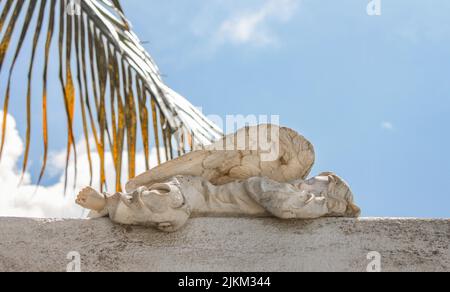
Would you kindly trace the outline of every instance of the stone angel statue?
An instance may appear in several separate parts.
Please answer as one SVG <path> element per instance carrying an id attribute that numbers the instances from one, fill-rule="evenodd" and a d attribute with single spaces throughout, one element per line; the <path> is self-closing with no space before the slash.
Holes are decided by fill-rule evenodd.
<path id="1" fill-rule="evenodd" d="M 263 217 L 272 216 L 283 219 L 314 219 L 322 217 L 358 217 L 361 211 L 355 204 L 351 189 L 345 181 L 333 173 L 326 172 L 312 178 L 307 179 L 315 160 L 314 146 L 301 135 L 290 129 L 273 125 L 261 125 L 254 127 L 247 127 L 203 149 L 194 151 L 176 159 L 165 163 L 133 179 L 126 184 L 126 193 L 102 194 L 89 187 L 82 190 L 77 197 L 76 203 L 92 211 L 90 217 L 101 217 L 108 216 L 114 222 L 121 224 L 151 226 L 166 232 L 174 232 L 183 227 L 190 217 L 208 217 L 228 216 Z"/>

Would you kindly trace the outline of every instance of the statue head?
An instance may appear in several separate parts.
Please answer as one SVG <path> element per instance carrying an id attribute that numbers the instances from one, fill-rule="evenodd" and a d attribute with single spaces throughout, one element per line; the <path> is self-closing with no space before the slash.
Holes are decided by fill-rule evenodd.
<path id="1" fill-rule="evenodd" d="M 148 187 L 147 187 L 136 190 L 141 193 L 140 197 L 145 207 L 151 214 L 151 225 L 152 225 L 161 230 L 167 232 L 173 232 L 183 227 L 189 218 L 191 213 L 191 209 L 188 202 L 183 194 L 177 179 L 171 179 L 173 180 L 163 183 L 156 183 Z"/>
<path id="2" fill-rule="evenodd" d="M 353 193 L 347 183 L 341 178 L 333 173 L 327 172 L 321 174 L 318 176 L 305 181 L 301 181 L 298 186 L 301 190 L 319 192 L 326 198 L 329 216 L 338 217 L 356 217 L 360 216 L 361 212 L 360 208 L 355 205 Z"/>

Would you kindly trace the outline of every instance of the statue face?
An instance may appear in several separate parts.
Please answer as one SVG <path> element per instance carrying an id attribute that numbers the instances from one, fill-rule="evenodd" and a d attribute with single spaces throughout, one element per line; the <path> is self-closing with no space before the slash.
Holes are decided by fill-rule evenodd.
<path id="1" fill-rule="evenodd" d="M 320 193 L 327 191 L 330 182 L 328 177 L 316 177 L 305 181 L 301 181 L 297 186 L 300 190 L 305 191 L 314 191 Z"/>
<path id="2" fill-rule="evenodd" d="M 285 211 L 281 218 L 290 219 L 294 219 L 298 218 L 298 213 L 300 210 L 302 218 L 307 218 L 314 219 L 328 214 L 329 210 L 327 205 L 327 201 L 325 197 L 317 196 L 311 193 L 303 191 L 302 194 L 302 198 L 300 201 L 298 196 L 292 196 L 285 201 L 284 206 Z"/>
<path id="3" fill-rule="evenodd" d="M 336 187 L 338 183 L 337 177 L 322 175 L 324 176 L 318 176 L 305 181 L 298 181 L 294 183 L 295 187 L 308 196 L 305 200 L 306 204 L 303 208 L 307 214 L 309 209 L 314 214 L 320 214 L 321 211 L 325 215 L 343 216 L 347 209 L 346 190 L 343 191 Z"/>
<path id="4" fill-rule="evenodd" d="M 353 195 L 347 183 L 337 176 L 330 173 L 325 173 L 309 180 L 300 182 L 296 185 L 300 190 L 309 192 L 326 197 L 328 202 L 327 205 L 330 215 L 341 216 L 356 217 L 360 215 L 360 210 L 353 202 Z"/>
<path id="5" fill-rule="evenodd" d="M 155 184 L 142 192 L 141 197 L 142 201 L 147 209 L 150 211 L 152 224 L 162 231 L 171 232 L 178 230 L 186 223 L 190 215 L 190 209 L 188 203 L 183 195 L 179 186 L 176 181 L 171 181 L 171 182 Z"/>

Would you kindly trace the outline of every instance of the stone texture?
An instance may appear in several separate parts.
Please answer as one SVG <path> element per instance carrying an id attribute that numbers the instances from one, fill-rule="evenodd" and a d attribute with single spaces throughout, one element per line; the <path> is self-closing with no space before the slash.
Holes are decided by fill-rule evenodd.
<path id="1" fill-rule="evenodd" d="M 70 251 L 78 251 L 81 255 L 83 271 L 228 271 L 365 271 L 369 262 L 366 258 L 369 252 L 376 251 L 382 255 L 382 271 L 450 271 L 450 220 L 382 219 L 343 219 L 330 218 L 311 221 L 283 221 L 275 219 L 209 218 L 192 219 L 185 228 L 175 233 L 165 233 L 139 227 L 125 227 L 111 223 L 108 219 L 88 220 L 43 220 L 0 218 L 0 271 L 64 271 L 69 261 L 65 258 Z"/>

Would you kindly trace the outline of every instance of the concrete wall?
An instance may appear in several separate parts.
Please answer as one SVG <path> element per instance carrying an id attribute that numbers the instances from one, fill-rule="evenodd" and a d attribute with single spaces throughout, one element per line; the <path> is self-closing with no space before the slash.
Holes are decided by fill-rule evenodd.
<path id="1" fill-rule="evenodd" d="M 314 221 L 292 221 L 288 222 L 272 219 L 193 219 L 185 229 L 177 233 L 165 234 L 149 229 L 124 227 L 112 224 L 106 219 L 92 221 L 84 220 L 41 220 L 2 218 L 0 222 L 0 271 L 65 271 L 69 262 L 66 258 L 70 250 L 81 253 L 81 271 L 268 271 L 366 271 L 368 263 L 367 254 L 373 250 L 381 254 L 381 267 L 383 271 L 450 271 L 450 220 L 378 219 L 325 219 Z"/>

